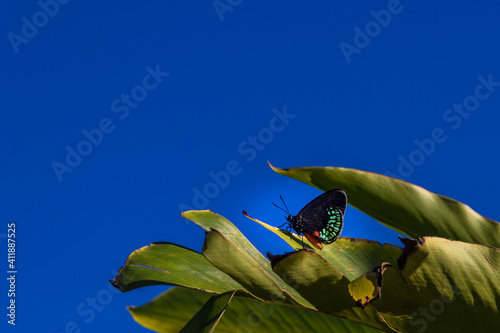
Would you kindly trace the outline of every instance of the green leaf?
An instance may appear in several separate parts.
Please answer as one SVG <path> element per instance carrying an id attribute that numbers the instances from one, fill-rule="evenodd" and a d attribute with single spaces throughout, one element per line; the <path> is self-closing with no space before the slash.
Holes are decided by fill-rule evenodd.
<path id="1" fill-rule="evenodd" d="M 154 331 L 164 333 L 179 332 L 188 322 L 210 298 L 212 294 L 200 291 L 178 287 L 174 287 L 154 299 L 148 303 L 139 307 L 131 306 L 127 308 L 136 322 L 143 326 Z"/>
<path id="2" fill-rule="evenodd" d="M 126 261 L 125 266 L 121 268 L 113 283 L 117 287 L 124 292 L 145 286 L 166 284 L 167 285 L 178 285 L 211 292 L 221 293 L 243 288 L 230 277 L 212 265 L 202 254 L 174 244 L 159 242 L 144 247 L 132 252 Z"/>
<path id="3" fill-rule="evenodd" d="M 280 333 L 284 331 L 288 333 L 321 332 L 352 333 L 352 332 L 367 333 L 382 332 L 376 329 L 337 317 L 310 310 L 301 309 L 274 304 L 233 297 L 213 332 L 233 332 L 250 333 L 254 332 L 265 333 Z M 128 308 L 135 320 L 140 324 L 154 331 L 164 333 L 179 332 L 186 324 L 206 303 L 212 295 L 203 292 L 179 287 L 174 287 L 148 303 L 139 307 L 132 307 Z"/>
<path id="4" fill-rule="evenodd" d="M 332 265 L 322 257 L 312 250 L 300 250 L 300 251 L 278 256 L 271 256 L 273 264 L 273 269 L 281 278 L 298 291 L 301 295 L 312 303 L 314 307 L 323 312 L 331 313 L 335 313 L 341 310 L 354 305 L 353 300 L 347 291 L 349 281 Z"/>
<path id="5" fill-rule="evenodd" d="M 268 260 L 255 248 L 234 224 L 220 215 L 208 210 L 193 210 L 181 213 L 183 217 L 195 223 L 208 232 L 213 229 L 218 231 L 228 240 L 244 251 L 250 256 L 255 259 L 260 266 L 272 273 L 272 270 L 270 269 Z"/>
<path id="6" fill-rule="evenodd" d="M 393 266 L 387 265 L 378 270 L 378 276 L 375 280 L 371 271 L 351 283 L 349 290 L 357 289 L 353 296 L 355 300 L 369 299 L 370 304 L 365 310 L 371 307 L 376 309 L 388 324 L 403 332 L 420 332 L 428 328 L 430 332 L 489 332 L 498 331 L 500 324 L 499 306 L 500 302 L 500 249 L 477 244 L 473 244 L 434 237 L 425 237 L 419 240 L 401 239 L 405 244 L 405 250 L 399 261 L 402 278 Z M 380 286 L 381 279 L 381 298 L 374 297 L 372 292 Z M 356 287 L 363 284 L 364 288 Z"/>
<path id="7" fill-rule="evenodd" d="M 222 317 L 229 303 L 233 297 L 236 291 L 231 291 L 233 292 L 228 292 L 218 295 L 213 296 L 206 302 L 202 308 L 184 327 L 180 332 L 183 333 L 208 333 L 213 332 L 217 324 Z"/>
<path id="8" fill-rule="evenodd" d="M 271 166 L 277 173 L 288 176 L 318 188 L 324 191 L 336 188 L 342 188 L 346 191 L 349 204 L 371 216 L 383 224 L 412 238 L 427 236 L 436 236 L 492 246 L 500 247 L 500 224 L 477 213 L 468 206 L 450 198 L 433 193 L 413 184 L 393 178 L 374 173 L 353 169 L 333 167 L 303 167 L 282 169 Z"/>

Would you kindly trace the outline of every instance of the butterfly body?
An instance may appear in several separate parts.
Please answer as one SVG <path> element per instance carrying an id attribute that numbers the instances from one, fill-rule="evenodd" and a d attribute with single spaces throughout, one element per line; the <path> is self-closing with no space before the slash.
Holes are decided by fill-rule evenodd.
<path id="1" fill-rule="evenodd" d="M 343 227 L 343 218 L 347 202 L 347 197 L 344 190 L 340 189 L 336 189 L 325 192 L 316 198 L 300 210 L 298 214 L 294 216 L 290 214 L 287 218 L 288 228 L 292 229 L 299 235 L 304 235 L 317 249 L 322 249 L 324 244 L 331 244 L 339 237 Z"/>

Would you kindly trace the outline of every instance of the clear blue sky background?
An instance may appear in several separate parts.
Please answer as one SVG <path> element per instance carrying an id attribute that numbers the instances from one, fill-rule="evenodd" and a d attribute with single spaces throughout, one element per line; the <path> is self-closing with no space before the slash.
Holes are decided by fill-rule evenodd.
<path id="1" fill-rule="evenodd" d="M 124 307 L 146 303 L 167 287 L 145 288 L 124 294 L 116 294 L 96 311 L 85 304 L 89 298 L 106 297 L 109 283 L 130 252 L 155 241 L 171 241 L 200 251 L 205 236 L 201 228 L 180 218 L 179 205 L 210 209 L 232 220 L 262 252 L 280 253 L 291 250 L 283 241 L 244 218 L 242 209 L 275 226 L 284 223 L 283 213 L 272 206 L 282 194 L 294 213 L 321 192 L 271 171 L 265 161 L 281 167 L 324 165 L 340 166 L 398 175 L 401 159 L 422 157 L 414 140 L 427 141 L 438 128 L 446 138 L 411 172 L 403 168 L 398 177 L 462 201 L 489 218 L 500 219 L 498 164 L 498 148 L 500 140 L 500 84 L 490 83 L 487 88 L 477 77 L 500 83 L 500 4 L 493 1 L 385 1 L 318 2 L 288 1 L 232 1 L 231 9 L 219 14 L 211 1 L 73 1 L 45 8 L 53 15 L 44 14 L 37 0 L 19 2 L 1 1 L 0 166 L 0 259 L 2 276 L 6 277 L 6 235 L 9 221 L 17 222 L 17 327 L 6 325 L 7 282 L 0 282 L 1 332 L 64 332 L 66 324 L 73 321 L 82 332 L 147 332 L 133 321 Z M 343 235 L 400 245 L 396 234 L 349 206 Z M 209 174 L 224 170 L 229 162 L 238 163 L 240 172 L 208 202 L 193 204 L 194 188 L 202 191 L 212 180 Z M 70 174 L 66 160 L 69 148 L 87 154 L 79 161 L 73 156 Z M 83 130 L 94 133 L 94 146 L 85 145 Z M 466 102 L 472 111 L 455 112 L 452 105 Z M 290 115 L 286 125 L 274 116 L 285 109 Z M 260 135 L 259 150 L 251 146 L 251 138 Z M 95 134 L 100 125 L 107 133 Z M 146 75 L 157 70 L 156 79 Z"/>

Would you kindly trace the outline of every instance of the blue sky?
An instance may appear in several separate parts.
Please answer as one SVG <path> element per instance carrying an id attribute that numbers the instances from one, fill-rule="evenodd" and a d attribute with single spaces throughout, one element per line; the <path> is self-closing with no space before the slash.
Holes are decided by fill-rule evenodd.
<path id="1" fill-rule="evenodd" d="M 34 0 L 19 2 L 1 1 L 0 19 L 3 36 L 1 44 L 0 120 L 0 247 L 6 258 L 7 224 L 15 220 L 17 241 L 16 326 L 8 325 L 2 312 L 0 327 L 8 332 L 75 332 L 148 331 L 133 321 L 124 307 L 144 304 L 167 287 L 144 288 L 124 294 L 111 293 L 108 282 L 132 251 L 155 241 L 170 241 L 200 251 L 205 232 L 180 217 L 180 207 L 208 208 L 232 220 L 262 252 L 280 253 L 290 250 L 285 243 L 242 216 L 243 208 L 253 216 L 278 226 L 284 222 L 283 213 L 271 205 L 282 195 L 294 213 L 321 192 L 270 171 L 266 161 L 280 167 L 305 166 L 341 166 L 391 174 L 463 202 L 487 217 L 500 220 L 498 164 L 500 93 L 499 4 L 495 2 L 375 1 L 330 2 L 250 1 L 79 1 Z M 396 234 L 348 206 L 343 235 L 400 245 Z M 228 184 L 210 185 L 223 169 L 231 173 Z M 8 304 L 6 280 L 0 284 L 2 310 Z M 7 275 L 6 259 L 2 259 L 2 275 Z M 210 194 L 203 200 L 197 192 Z"/>

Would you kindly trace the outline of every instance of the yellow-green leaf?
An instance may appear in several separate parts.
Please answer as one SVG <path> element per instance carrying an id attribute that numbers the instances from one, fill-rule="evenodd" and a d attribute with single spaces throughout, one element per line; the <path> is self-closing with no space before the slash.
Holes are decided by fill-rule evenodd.
<path id="1" fill-rule="evenodd" d="M 371 216 L 383 224 L 412 238 L 417 238 L 425 236 L 435 236 L 468 242 L 500 247 L 500 223 L 482 216 L 466 205 L 450 198 L 428 191 L 416 185 L 397 179 L 374 173 L 353 169 L 334 167 L 302 167 L 282 169 L 271 166 L 277 173 L 291 177 L 325 191 L 335 188 L 342 188 L 346 191 L 349 204 Z"/>

